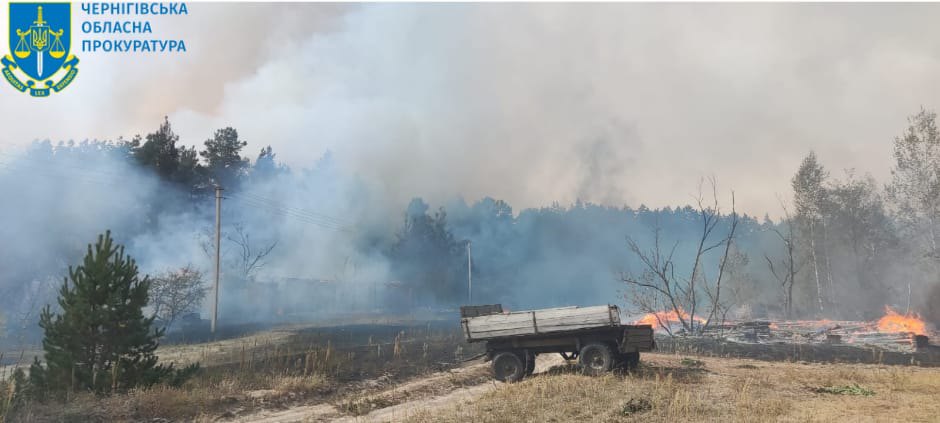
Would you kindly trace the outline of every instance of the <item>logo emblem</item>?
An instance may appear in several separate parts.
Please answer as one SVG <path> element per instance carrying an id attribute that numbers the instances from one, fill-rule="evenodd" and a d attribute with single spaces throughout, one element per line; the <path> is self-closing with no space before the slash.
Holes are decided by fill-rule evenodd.
<path id="1" fill-rule="evenodd" d="M 76 67 L 78 60 L 75 56 L 70 54 L 71 36 L 71 3 L 9 3 L 9 47 L 12 53 L 2 57 L 3 77 L 15 88 L 22 92 L 28 91 L 33 97 L 47 97 L 52 92 L 59 92 L 68 86 L 74 79 L 78 71 Z"/>

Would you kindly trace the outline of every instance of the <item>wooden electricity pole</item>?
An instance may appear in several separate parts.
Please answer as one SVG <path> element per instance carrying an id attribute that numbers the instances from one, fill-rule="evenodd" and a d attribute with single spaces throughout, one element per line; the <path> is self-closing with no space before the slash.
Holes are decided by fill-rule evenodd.
<path id="1" fill-rule="evenodd" d="M 216 208 L 215 235 L 215 263 L 214 286 L 214 298 L 212 310 L 211 329 L 211 333 L 215 335 L 217 324 L 220 281 L 220 254 L 221 232 L 221 215 L 222 187 L 217 185 L 215 188 Z"/>
<path id="2" fill-rule="evenodd" d="M 467 248 L 468 270 L 468 305 L 472 305 L 472 277 L 471 254 L 471 242 L 469 239 L 467 242 Z"/>

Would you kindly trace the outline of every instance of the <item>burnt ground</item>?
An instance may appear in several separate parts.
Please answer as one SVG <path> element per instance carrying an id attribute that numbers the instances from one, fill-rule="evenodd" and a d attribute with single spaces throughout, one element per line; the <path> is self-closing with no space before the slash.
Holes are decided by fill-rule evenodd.
<path id="1" fill-rule="evenodd" d="M 932 345 L 920 351 L 903 352 L 891 350 L 872 345 L 853 344 L 797 343 L 782 342 L 766 343 L 747 343 L 727 341 L 706 337 L 677 337 L 657 336 L 657 352 L 702 355 L 720 357 L 748 358 L 766 361 L 799 361 L 823 363 L 851 363 L 901 365 L 912 365 L 928 367 L 940 366 L 940 346 Z"/>

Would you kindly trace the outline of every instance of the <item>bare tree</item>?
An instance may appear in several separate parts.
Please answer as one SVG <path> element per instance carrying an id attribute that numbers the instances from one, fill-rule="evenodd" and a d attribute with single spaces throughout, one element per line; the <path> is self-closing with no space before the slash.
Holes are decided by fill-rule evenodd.
<path id="1" fill-rule="evenodd" d="M 707 278 L 703 277 L 705 281 L 704 288 L 708 296 L 711 303 L 709 313 L 703 328 L 707 328 L 712 321 L 716 318 L 720 318 L 720 323 L 723 324 L 727 314 L 733 304 L 731 301 L 722 301 L 721 293 L 722 287 L 722 282 L 729 269 L 729 261 L 733 244 L 734 237 L 739 221 L 737 213 L 736 214 L 734 193 L 732 190 L 731 197 L 730 227 L 728 230 L 727 235 L 718 245 L 724 244 L 724 249 L 722 257 L 718 265 L 718 272 L 713 285 L 707 284 Z M 712 181 L 713 192 L 715 199 L 715 208 L 717 214 L 717 196 L 714 192 L 716 183 Z M 741 259 L 746 260 L 746 255 Z"/>
<path id="2" fill-rule="evenodd" d="M 729 227 L 725 235 L 716 239 L 716 230 L 723 217 L 719 205 L 716 179 L 710 178 L 712 202 L 706 205 L 701 182 L 697 199 L 699 221 L 701 229 L 691 267 L 688 276 L 678 274 L 674 258 L 679 242 L 674 243 L 667 251 L 661 245 L 660 228 L 654 228 L 654 242 L 652 248 L 645 250 L 633 238 L 628 238 L 628 247 L 645 267 L 640 274 L 622 273 L 621 280 L 631 287 L 632 296 L 630 300 L 642 311 L 654 314 L 659 321 L 659 313 L 667 309 L 672 311 L 686 333 L 698 333 L 707 328 L 726 304 L 722 303 L 721 289 L 731 246 L 738 223 L 738 217 L 734 209 L 734 196 L 732 191 L 732 208 Z M 714 278 L 710 280 L 705 268 L 704 259 L 708 253 L 724 247 Z M 709 308 L 704 318 L 698 316 L 703 305 Z M 659 324 L 672 334 L 668 324 Z M 696 325 L 696 321 L 704 322 Z M 705 298 L 700 297 L 704 292 Z"/>
<path id="3" fill-rule="evenodd" d="M 234 245 L 236 253 L 235 258 L 226 258 L 226 267 L 235 270 L 241 279 L 247 281 L 255 273 L 267 264 L 266 259 L 277 245 L 279 241 L 258 245 L 251 240 L 251 236 L 242 223 L 236 223 L 231 226 L 232 230 L 221 234 L 224 239 Z M 215 254 L 214 235 L 214 229 L 207 227 L 199 237 L 201 247 L 208 258 L 212 259 Z M 231 252 L 230 248 L 222 247 L 223 258 Z"/>
<path id="4" fill-rule="evenodd" d="M 788 209 L 785 204 L 781 200 L 781 206 L 784 212 L 783 231 L 775 227 L 772 230 L 782 242 L 785 250 L 784 255 L 777 263 L 765 252 L 764 257 L 771 273 L 779 284 L 784 300 L 784 305 L 786 317 L 788 319 L 792 318 L 793 308 L 793 288 L 796 278 L 797 273 L 803 265 L 797 263 L 795 252 L 796 247 L 793 230 L 793 220 Z"/>
<path id="5" fill-rule="evenodd" d="M 244 280 L 248 280 L 254 273 L 262 268 L 266 263 L 265 259 L 274 249 L 277 244 L 277 240 L 269 244 L 256 245 L 252 245 L 249 234 L 241 223 L 233 225 L 233 233 L 227 235 L 227 239 L 238 246 L 237 266 L 240 273 Z"/>
<path id="6" fill-rule="evenodd" d="M 177 318 L 184 314 L 197 311 L 206 295 L 208 289 L 203 281 L 203 273 L 189 265 L 178 270 L 168 271 L 151 279 L 151 284 L 149 293 L 150 299 L 150 304 L 153 308 L 153 315 L 159 319 L 165 327 L 170 327 Z"/>
<path id="7" fill-rule="evenodd" d="M 667 253 L 660 246 L 661 240 L 660 229 L 657 225 L 653 230 L 654 234 L 654 246 L 645 252 L 633 238 L 628 237 L 628 246 L 631 252 L 637 256 L 645 266 L 644 270 L 638 275 L 624 273 L 621 277 L 622 281 L 633 287 L 631 301 L 643 312 L 653 314 L 659 326 L 665 329 L 669 334 L 673 335 L 669 323 L 661 321 L 659 312 L 669 309 L 674 311 L 683 328 L 687 331 L 691 331 L 691 325 L 686 322 L 682 301 L 679 297 L 684 292 L 678 285 L 683 282 L 676 276 L 673 258 L 678 242 L 673 245 Z"/>

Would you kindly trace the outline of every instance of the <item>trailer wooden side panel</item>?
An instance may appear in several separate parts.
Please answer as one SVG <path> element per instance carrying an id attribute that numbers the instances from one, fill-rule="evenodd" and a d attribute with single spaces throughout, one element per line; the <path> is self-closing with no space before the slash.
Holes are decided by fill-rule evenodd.
<path id="1" fill-rule="evenodd" d="M 616 326 L 620 324 L 620 314 L 617 306 L 605 305 L 586 307 L 571 307 L 525 311 L 469 317 L 462 319 L 465 335 L 468 340 L 477 340 L 513 336 L 520 336 L 559 332 L 590 328 Z"/>

